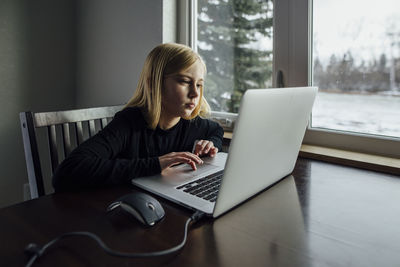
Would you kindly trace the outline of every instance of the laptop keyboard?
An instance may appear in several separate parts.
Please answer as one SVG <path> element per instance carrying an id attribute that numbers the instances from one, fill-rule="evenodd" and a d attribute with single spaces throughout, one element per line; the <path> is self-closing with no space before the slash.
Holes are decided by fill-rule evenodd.
<path id="1" fill-rule="evenodd" d="M 211 202 L 215 202 L 220 185 L 223 173 L 223 171 L 219 171 L 221 172 L 214 173 L 205 177 L 198 179 L 177 187 L 178 190 L 181 190 L 192 195 L 196 196 Z"/>

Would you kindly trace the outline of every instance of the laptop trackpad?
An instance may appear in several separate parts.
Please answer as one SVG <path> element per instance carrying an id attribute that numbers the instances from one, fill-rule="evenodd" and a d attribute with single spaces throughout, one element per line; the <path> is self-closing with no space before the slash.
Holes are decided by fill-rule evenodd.
<path id="1" fill-rule="evenodd" d="M 170 184 L 177 185 L 187 182 L 194 178 L 197 179 L 203 176 L 216 172 L 222 168 L 220 167 L 209 163 L 205 163 L 200 165 L 196 165 L 197 170 L 193 170 L 189 164 L 183 164 L 175 166 L 163 171 L 161 174 L 163 182 L 166 182 Z"/>

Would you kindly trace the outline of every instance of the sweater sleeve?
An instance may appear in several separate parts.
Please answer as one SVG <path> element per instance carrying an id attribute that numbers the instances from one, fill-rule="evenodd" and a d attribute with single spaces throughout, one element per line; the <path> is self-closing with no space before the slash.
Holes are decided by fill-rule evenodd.
<path id="1" fill-rule="evenodd" d="M 213 142 L 214 146 L 218 148 L 219 151 L 223 150 L 222 149 L 222 144 L 224 132 L 222 127 L 216 122 L 209 120 L 205 120 L 205 121 L 207 124 L 206 138 L 205 139 Z"/>
<path id="2" fill-rule="evenodd" d="M 80 145 L 59 165 L 54 174 L 52 182 L 56 192 L 70 190 L 74 190 L 89 187 L 128 183 L 132 178 L 142 176 L 152 175 L 160 172 L 161 168 L 157 157 L 127 159 L 119 156 L 126 146 L 131 145 L 132 135 L 133 130 L 129 120 L 122 115 L 117 113 L 114 119 L 100 132 Z"/>

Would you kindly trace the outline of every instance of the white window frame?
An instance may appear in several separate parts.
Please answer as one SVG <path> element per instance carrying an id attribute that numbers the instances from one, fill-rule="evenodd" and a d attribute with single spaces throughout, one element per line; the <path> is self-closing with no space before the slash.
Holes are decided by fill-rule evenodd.
<path id="1" fill-rule="evenodd" d="M 312 14 L 312 0 L 276 0 L 274 3 L 274 9 L 273 72 L 273 85 L 276 86 L 277 71 L 282 71 L 283 76 L 284 87 L 308 86 L 312 84 Z M 400 158 L 400 139 L 388 137 L 371 135 L 359 133 L 345 132 L 316 128 L 311 128 L 309 124 L 303 143 L 307 144 L 372 154 L 396 158 Z M 178 0 L 178 27 L 177 42 L 188 45 L 197 50 L 196 40 L 197 38 L 197 0 Z"/>
<path id="2" fill-rule="evenodd" d="M 196 41 L 197 37 L 197 22 L 196 18 L 197 14 L 197 0 L 177 0 L 177 12 L 178 16 L 177 23 L 178 32 L 176 38 L 178 43 L 184 44 L 190 46 L 197 52 L 197 45 Z"/>

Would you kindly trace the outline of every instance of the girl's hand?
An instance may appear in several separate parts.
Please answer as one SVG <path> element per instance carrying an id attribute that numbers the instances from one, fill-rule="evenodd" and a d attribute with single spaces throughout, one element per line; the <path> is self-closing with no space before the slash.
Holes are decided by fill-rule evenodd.
<path id="1" fill-rule="evenodd" d="M 160 166 L 162 171 L 168 168 L 181 163 L 185 163 L 189 164 L 192 168 L 194 170 L 196 170 L 196 164 L 202 164 L 203 162 L 199 157 L 199 156 L 189 152 L 173 152 L 169 153 L 159 157 Z"/>
<path id="2" fill-rule="evenodd" d="M 214 145 L 212 141 L 206 140 L 199 140 L 197 141 L 196 141 L 193 149 L 193 153 L 196 155 L 201 156 L 209 155 L 207 156 L 214 157 L 218 152 L 218 148 L 214 147 Z"/>

